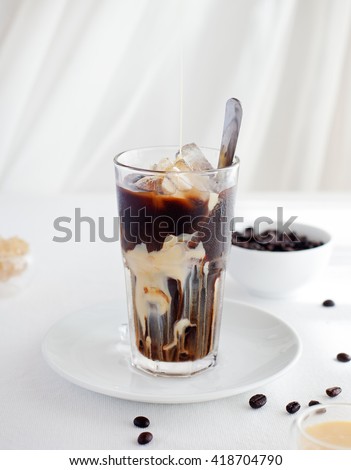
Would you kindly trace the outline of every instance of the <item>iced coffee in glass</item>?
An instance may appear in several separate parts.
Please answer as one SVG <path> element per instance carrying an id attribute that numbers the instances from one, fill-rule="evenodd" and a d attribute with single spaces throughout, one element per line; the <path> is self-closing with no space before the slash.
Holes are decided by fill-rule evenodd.
<path id="1" fill-rule="evenodd" d="M 153 375 L 176 376 L 190 376 L 215 365 L 217 356 L 226 264 L 231 244 L 231 228 L 238 175 L 239 161 L 235 158 L 232 167 L 215 169 L 219 151 L 211 149 L 200 149 L 194 144 L 187 144 L 180 150 L 175 147 L 159 147 L 134 150 L 123 152 L 114 158 L 120 223 L 120 239 L 125 269 L 129 318 L 132 365 Z"/>

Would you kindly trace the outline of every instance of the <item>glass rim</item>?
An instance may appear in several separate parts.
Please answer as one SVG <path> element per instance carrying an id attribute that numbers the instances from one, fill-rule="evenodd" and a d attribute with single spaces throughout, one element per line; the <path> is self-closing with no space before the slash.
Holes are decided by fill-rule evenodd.
<path id="1" fill-rule="evenodd" d="M 167 173 L 184 174 L 189 174 L 189 171 L 177 171 L 173 170 L 169 171 L 161 170 L 154 170 L 128 165 L 120 162 L 119 159 L 127 153 L 137 151 L 147 151 L 155 149 L 179 148 L 179 146 L 173 145 L 161 145 L 159 146 L 155 146 L 134 148 L 122 151 L 116 155 L 113 159 L 115 166 L 125 168 L 130 170 L 137 171 L 147 174 L 153 175 L 158 174 L 163 175 Z M 221 168 L 216 168 L 208 170 L 195 171 L 191 172 L 200 175 L 208 175 L 215 174 L 228 171 L 233 169 L 239 166 L 240 162 L 239 156 L 234 155 L 232 166 Z M 220 150 L 216 148 L 206 147 L 198 147 L 203 150 L 217 151 L 219 156 Z"/>
<path id="2" fill-rule="evenodd" d="M 332 403 L 316 405 L 308 408 L 297 418 L 295 423 L 299 432 L 300 432 L 303 437 L 315 444 L 319 446 L 324 447 L 327 445 L 329 449 L 334 450 L 346 450 L 350 449 L 349 447 L 341 446 L 336 445 L 324 440 L 319 439 L 306 432 L 302 425 L 303 422 L 310 413 L 317 412 L 324 409 L 331 408 L 335 408 L 339 407 L 340 408 L 345 407 L 351 409 L 351 402 L 342 402 L 340 403 Z"/>

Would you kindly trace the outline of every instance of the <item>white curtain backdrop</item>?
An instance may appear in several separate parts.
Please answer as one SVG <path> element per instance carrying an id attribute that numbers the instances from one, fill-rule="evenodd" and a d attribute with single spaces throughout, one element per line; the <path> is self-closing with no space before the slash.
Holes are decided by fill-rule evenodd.
<path id="1" fill-rule="evenodd" d="M 49 193 L 110 191 L 114 183 L 112 157 L 126 148 L 179 143 L 180 78 L 180 49 L 183 42 L 184 66 L 184 104 L 183 143 L 194 142 L 203 146 L 218 147 L 221 139 L 225 101 L 233 95 L 243 103 L 244 117 L 237 152 L 241 159 L 240 188 L 247 190 L 351 190 L 351 0 L 0 0 L 0 192 Z"/>

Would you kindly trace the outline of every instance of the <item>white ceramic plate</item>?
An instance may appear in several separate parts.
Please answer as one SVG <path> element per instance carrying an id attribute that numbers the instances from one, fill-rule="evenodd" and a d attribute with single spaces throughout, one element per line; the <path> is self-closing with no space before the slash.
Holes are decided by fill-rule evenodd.
<path id="1" fill-rule="evenodd" d="M 295 331 L 280 319 L 255 307 L 226 300 L 224 306 L 220 343 L 217 366 L 191 378 L 175 378 L 153 377 L 138 371 L 129 364 L 129 354 L 128 347 L 118 345 L 118 331 L 120 324 L 125 322 L 127 317 L 125 311 L 116 305 L 93 306 L 69 315 L 62 319 L 51 328 L 44 340 L 42 348 L 44 356 L 49 365 L 61 376 L 77 385 L 96 392 L 128 400 L 155 403 L 188 403 L 212 400 L 234 395 L 260 386 L 273 380 L 289 369 L 297 360 L 301 352 L 301 343 Z"/>

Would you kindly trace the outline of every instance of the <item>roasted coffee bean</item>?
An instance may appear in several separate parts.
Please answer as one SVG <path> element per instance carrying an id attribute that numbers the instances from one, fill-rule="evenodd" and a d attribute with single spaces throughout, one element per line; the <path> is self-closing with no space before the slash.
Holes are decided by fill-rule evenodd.
<path id="1" fill-rule="evenodd" d="M 256 409 L 260 408 L 265 405 L 267 401 L 267 397 L 265 395 L 261 394 L 257 394 L 253 396 L 252 396 L 249 401 L 249 405 L 253 408 Z"/>
<path id="2" fill-rule="evenodd" d="M 254 228 L 252 227 L 247 227 L 244 232 L 244 236 L 249 238 L 249 239 L 253 238 L 254 234 Z"/>
<path id="3" fill-rule="evenodd" d="M 343 362 L 347 362 L 351 361 L 351 356 L 349 354 L 345 353 L 341 353 L 337 354 L 337 357 L 336 357 L 338 361 Z"/>
<path id="4" fill-rule="evenodd" d="M 149 432 L 142 432 L 138 437 L 138 443 L 141 445 L 143 445 L 147 444 L 152 441 L 153 437 L 153 434 Z"/>
<path id="5" fill-rule="evenodd" d="M 328 299 L 324 301 L 322 305 L 325 307 L 331 307 L 335 306 L 335 302 L 333 300 L 329 299 Z"/>
<path id="6" fill-rule="evenodd" d="M 327 389 L 326 390 L 326 394 L 330 397 L 335 397 L 341 393 L 342 389 L 339 387 L 331 387 Z"/>
<path id="7" fill-rule="evenodd" d="M 320 403 L 319 401 L 315 400 L 311 400 L 308 405 L 308 406 L 312 406 L 319 405 Z"/>
<path id="8" fill-rule="evenodd" d="M 293 414 L 297 412 L 300 408 L 301 407 L 299 403 L 295 401 L 293 401 L 286 405 L 286 411 L 291 414 Z"/>
<path id="9" fill-rule="evenodd" d="M 147 428 L 150 424 L 150 422 L 148 418 L 143 416 L 138 416 L 133 420 L 134 425 L 140 428 Z"/>

